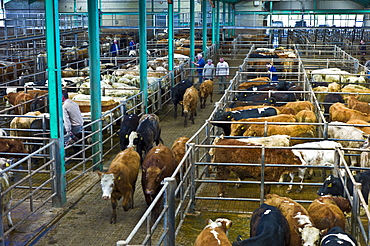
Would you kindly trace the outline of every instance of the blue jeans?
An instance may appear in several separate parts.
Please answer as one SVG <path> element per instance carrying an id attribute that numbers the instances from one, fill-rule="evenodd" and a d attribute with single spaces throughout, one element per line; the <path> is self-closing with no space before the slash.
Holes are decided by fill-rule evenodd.
<path id="1" fill-rule="evenodd" d="M 72 126 L 71 132 L 76 136 L 78 134 L 82 132 L 82 126 Z M 71 138 L 71 136 L 64 130 L 65 135 L 64 136 L 64 143 L 67 143 Z"/>
<path id="2" fill-rule="evenodd" d="M 199 79 L 198 84 L 200 84 L 204 81 L 202 81 L 203 79 L 202 72 L 198 72 L 198 77 Z"/>

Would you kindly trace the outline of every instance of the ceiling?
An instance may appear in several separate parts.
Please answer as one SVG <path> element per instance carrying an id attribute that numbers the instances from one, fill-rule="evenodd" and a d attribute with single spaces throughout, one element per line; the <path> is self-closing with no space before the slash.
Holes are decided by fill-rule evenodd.
<path id="1" fill-rule="evenodd" d="M 370 7 L 370 1 L 368 0 L 348 0 L 354 2 L 355 2 L 365 7 Z M 243 1 L 246 1 L 246 0 L 221 0 L 223 2 L 227 3 L 236 4 Z M 266 2 L 270 2 L 287 1 L 293 1 L 291 0 L 271 0 L 269 1 L 264 1 Z M 319 1 L 317 0 L 302 0 L 305 1 Z M 254 0 L 247 0 L 248 1 L 251 2 Z M 324 0 L 319 0 L 322 1 L 326 1 Z M 211 1 L 213 0 L 209 0 Z"/>

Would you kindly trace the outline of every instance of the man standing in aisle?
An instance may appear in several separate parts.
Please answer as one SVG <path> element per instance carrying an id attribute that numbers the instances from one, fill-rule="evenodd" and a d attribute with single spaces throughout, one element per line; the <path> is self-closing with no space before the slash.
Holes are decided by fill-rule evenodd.
<path id="1" fill-rule="evenodd" d="M 64 126 L 65 134 L 64 141 L 66 145 L 67 145 L 73 142 L 72 141 L 77 139 L 76 135 L 82 132 L 83 123 L 84 123 L 82 115 L 79 107 L 78 104 L 68 98 L 68 93 L 66 89 L 65 88 L 62 92 L 63 110 L 63 114 Z"/>
<path id="2" fill-rule="evenodd" d="M 191 62 L 199 68 L 197 69 L 199 81 L 198 82 L 199 86 L 202 82 L 203 74 L 203 69 L 205 65 L 206 64 L 204 58 L 203 60 L 202 54 L 198 54 L 197 57 L 198 62 L 197 63 L 195 62 Z"/>
<path id="3" fill-rule="evenodd" d="M 219 87 L 220 91 L 219 94 L 222 94 L 224 90 L 225 90 L 227 86 L 227 82 L 226 79 L 228 78 L 229 74 L 229 66 L 227 62 L 226 61 L 225 62 L 223 57 L 220 57 L 216 67 L 216 76 L 218 79 Z"/>
<path id="4" fill-rule="evenodd" d="M 203 69 L 203 76 L 205 80 L 212 80 L 213 82 L 215 72 L 214 65 L 215 64 L 213 64 L 211 59 L 208 59 L 206 64 Z"/>

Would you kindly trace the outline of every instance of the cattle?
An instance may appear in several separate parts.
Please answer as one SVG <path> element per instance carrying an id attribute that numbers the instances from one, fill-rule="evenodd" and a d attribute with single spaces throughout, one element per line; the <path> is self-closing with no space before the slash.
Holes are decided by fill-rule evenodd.
<path id="1" fill-rule="evenodd" d="M 320 188 L 317 193 L 320 196 L 329 195 L 346 197 L 345 192 L 344 186 L 339 177 L 334 177 L 334 175 L 329 175 L 328 177 Z M 368 200 L 370 189 L 370 170 L 368 171 L 359 173 L 354 176 L 355 181 L 362 184 L 361 188 L 361 192 L 366 202 L 368 202 Z M 348 188 L 349 194 L 349 195 L 353 195 L 353 185 L 352 181 L 349 177 L 346 182 L 346 187 Z"/>
<path id="2" fill-rule="evenodd" d="M 358 244 L 355 238 L 351 235 L 347 233 L 340 227 L 335 227 L 328 231 L 328 232 L 321 240 L 320 246 L 339 246 L 337 245 L 346 246 L 357 246 Z"/>
<path id="3" fill-rule="evenodd" d="M 291 108 L 297 113 L 302 110 L 309 110 L 313 111 L 315 109 L 310 101 L 296 101 L 294 102 L 289 102 L 282 106 L 278 107 L 279 111 L 280 110 L 283 108 Z"/>
<path id="4" fill-rule="evenodd" d="M 367 135 L 362 131 L 354 127 L 344 123 L 340 122 L 330 122 L 328 128 L 328 137 L 331 139 L 343 139 L 343 141 L 341 140 L 336 140 L 345 148 L 360 148 L 363 143 L 367 137 Z M 351 155 L 350 158 L 350 162 L 352 166 L 357 166 L 359 162 L 359 160 L 358 156 Z M 358 154 L 358 151 L 349 151 L 350 154 Z"/>
<path id="5" fill-rule="evenodd" d="M 334 227 L 338 226 L 345 230 L 345 224 L 346 220 L 344 212 L 351 212 L 351 206 L 349 200 L 341 197 L 326 196 L 322 196 L 314 200 L 308 207 L 307 211 L 312 221 L 316 228 L 320 230 L 329 230 Z"/>
<path id="6" fill-rule="evenodd" d="M 281 197 L 275 194 L 269 194 L 264 198 L 266 198 L 265 203 L 274 206 L 278 208 L 284 216 L 288 222 L 290 230 L 290 245 L 298 245 L 309 246 L 318 245 L 320 238 L 320 230 L 314 227 L 306 210 L 303 206 L 291 199 L 287 197 Z"/>
<path id="7" fill-rule="evenodd" d="M 153 147 L 153 142 L 154 142 L 158 145 L 161 141 L 163 144 L 163 141 L 160 136 L 161 134 L 161 129 L 159 125 L 159 118 L 157 115 L 153 114 L 145 114 L 140 118 L 139 123 L 139 124 L 136 130 L 138 138 L 134 140 L 134 144 L 137 145 L 137 151 L 143 160 L 143 152 L 142 154 L 143 150 L 145 154 Z"/>
<path id="8" fill-rule="evenodd" d="M 6 154 L 2 154 L 1 157 L 9 158 L 13 157 L 18 158 L 23 156 L 20 155 L 12 155 L 12 153 L 28 153 L 28 152 L 23 143 L 18 139 L 14 139 L 0 138 L 0 152 L 8 153 Z"/>
<path id="9" fill-rule="evenodd" d="M 279 114 L 278 113 L 276 109 L 271 107 L 266 107 L 262 108 L 258 108 L 246 110 L 235 111 L 231 111 L 225 112 L 225 111 L 221 109 L 216 112 L 212 120 L 215 121 L 229 121 L 234 120 L 239 121 L 237 120 L 252 118 L 264 117 L 271 116 Z M 224 131 L 225 136 L 226 135 L 230 135 L 231 131 L 231 127 L 230 124 L 226 123 L 211 123 L 215 126 L 221 127 Z"/>
<path id="10" fill-rule="evenodd" d="M 213 100 L 212 98 L 213 94 L 213 81 L 211 80 L 206 80 L 200 85 L 199 92 L 200 104 L 201 108 L 205 108 L 206 101 L 208 97 L 209 95 L 210 97 L 210 101 L 212 104 Z"/>
<path id="11" fill-rule="evenodd" d="M 198 115 L 197 114 L 197 106 L 199 99 L 198 90 L 193 86 L 187 89 L 186 90 L 183 99 L 183 104 L 184 124 L 185 128 L 187 125 L 187 118 L 189 114 L 189 118 L 192 122 L 194 125 L 194 116 Z"/>
<path id="12" fill-rule="evenodd" d="M 264 125 L 252 125 L 244 132 L 243 136 L 250 136 L 254 137 L 261 136 L 268 136 L 281 134 L 284 135 L 289 135 L 290 137 L 305 138 L 315 138 L 317 134 L 316 127 L 312 125 L 268 125 L 267 128 L 266 135 L 265 133 L 265 129 Z M 296 144 L 300 143 L 307 142 L 307 140 L 292 139 L 291 142 L 292 144 Z"/>
<path id="13" fill-rule="evenodd" d="M 233 108 L 238 106 L 249 105 L 275 105 L 276 103 L 276 99 L 273 97 L 269 97 L 265 96 L 268 94 L 263 94 L 253 95 L 250 93 L 239 93 L 234 99 L 235 101 L 230 104 L 229 107 L 229 108 Z"/>
<path id="14" fill-rule="evenodd" d="M 362 120 L 354 119 L 352 119 L 348 121 L 347 124 L 360 125 L 364 125 L 363 127 L 359 126 L 354 126 L 358 129 L 362 131 L 367 134 L 370 134 L 370 123 L 367 122 Z"/>
<path id="15" fill-rule="evenodd" d="M 173 103 L 174 107 L 174 117 L 176 120 L 177 116 L 177 105 L 181 102 L 183 101 L 183 97 L 186 90 L 186 89 L 191 87 L 192 85 L 193 87 L 193 82 L 187 79 L 185 79 L 180 82 L 173 87 L 171 89 L 171 99 Z"/>
<path id="16" fill-rule="evenodd" d="M 177 165 L 180 163 L 185 154 L 186 150 L 186 142 L 190 139 L 184 136 L 182 137 L 180 137 L 175 140 L 171 148 L 172 151 L 174 155 Z"/>
<path id="17" fill-rule="evenodd" d="M 323 101 L 324 103 L 323 108 L 324 106 L 324 112 L 325 114 L 329 114 L 329 110 L 330 106 L 337 102 L 344 103 L 344 99 L 343 98 L 340 94 L 336 93 L 331 93 L 325 96 Z"/>
<path id="18" fill-rule="evenodd" d="M 3 136 L 7 136 L 7 134 L 5 130 L 1 129 L 0 130 L 0 137 Z"/>
<path id="19" fill-rule="evenodd" d="M 215 148 L 212 163 L 261 163 L 262 157 L 261 148 L 238 148 L 238 146 L 249 146 L 253 147 L 258 146 L 262 146 L 231 139 L 220 139 L 215 146 L 222 145 L 232 145 L 237 147 L 229 148 Z M 258 166 L 232 166 L 221 165 L 217 167 L 217 171 L 216 178 L 219 180 L 226 180 L 229 176 L 231 172 L 235 173 L 239 179 L 252 178 L 257 179 L 261 179 L 261 168 Z M 265 164 L 287 164 L 300 165 L 301 163 L 291 150 L 287 149 L 269 149 L 271 148 L 265 150 Z M 292 168 L 286 167 L 265 167 L 265 181 L 278 181 L 281 175 L 286 172 L 294 170 Z M 226 196 L 226 187 L 225 183 L 218 183 L 218 197 Z M 265 192 L 269 193 L 270 189 L 270 185 L 265 185 Z"/>
<path id="20" fill-rule="evenodd" d="M 19 105 L 18 107 L 15 107 L 14 112 L 17 115 L 21 115 L 26 113 L 30 111 L 30 106 L 31 102 L 30 102 L 33 98 L 30 94 L 22 92 L 14 93 L 12 92 L 5 96 L 8 100 L 8 102 L 14 106 Z"/>
<path id="21" fill-rule="evenodd" d="M 301 110 L 296 114 L 296 118 L 298 122 L 317 123 L 318 122 L 317 118 L 314 112 L 310 110 Z"/>
<path id="22" fill-rule="evenodd" d="M 347 122 L 352 119 L 358 119 L 363 120 L 369 122 L 370 120 L 370 115 L 368 115 L 357 110 L 347 108 L 344 104 L 340 103 L 336 103 L 329 107 L 329 119 L 330 121 L 334 121 Z"/>
<path id="23" fill-rule="evenodd" d="M 160 190 L 162 180 L 166 177 L 170 177 L 173 173 L 177 166 L 175 158 L 171 150 L 162 144 L 159 144 L 151 149 L 147 154 L 142 164 L 142 187 L 147 205 L 150 205 L 153 200 Z"/>
<path id="24" fill-rule="evenodd" d="M 10 210 L 12 201 L 12 190 L 7 191 L 10 187 L 9 179 L 8 174 L 4 172 L 0 177 L 0 183 L 2 192 L 4 192 L 4 195 L 2 195 L 2 209 L 3 213 L 6 213 L 7 220 L 7 224 L 9 228 L 13 227 L 13 222 L 11 218 L 11 214 Z M 0 173 L 2 171 L 1 167 L 0 169 Z M 0 140 L 1 142 L 1 138 Z"/>
<path id="25" fill-rule="evenodd" d="M 369 114 L 370 112 L 370 105 L 366 102 L 357 101 L 356 96 L 348 95 L 348 96 L 343 99 L 347 99 L 348 107 L 348 108 L 356 110 L 366 114 Z"/>
<path id="26" fill-rule="evenodd" d="M 254 105 L 258 104 L 267 103 L 273 105 L 281 106 L 285 104 L 287 103 L 285 102 L 292 102 L 296 101 L 295 95 L 292 93 L 273 92 L 265 93 L 253 93 L 242 92 L 238 93 L 235 99 L 235 101 L 244 101 L 249 103 L 247 104 Z"/>
<path id="27" fill-rule="evenodd" d="M 290 240 L 290 232 L 289 225 L 286 219 L 279 209 L 274 206 L 264 203 L 253 212 L 250 223 L 250 238 L 248 239 L 233 242 L 232 246 L 259 246 L 264 245 L 285 246 L 289 246 Z"/>
<path id="28" fill-rule="evenodd" d="M 238 90 L 247 90 L 248 88 L 255 87 L 260 85 L 269 84 L 270 79 L 267 77 L 257 77 L 259 78 L 250 79 L 240 84 L 239 83 Z"/>
<path id="29" fill-rule="evenodd" d="M 34 117 L 14 117 L 10 124 L 10 128 L 15 129 L 30 129 L 31 123 L 38 118 Z M 23 131 L 11 130 L 10 133 L 11 136 L 14 136 L 18 137 L 23 136 L 30 136 L 30 133 L 28 132 Z M 42 112 L 36 111 L 32 112 L 29 112 L 24 115 L 26 116 L 40 116 Z"/>
<path id="30" fill-rule="evenodd" d="M 231 244 L 227 236 L 227 231 L 232 225 L 232 221 L 229 220 L 224 218 L 219 218 L 214 221 L 210 220 L 212 219 L 207 220 L 207 225 L 197 237 L 194 246 L 231 246 Z"/>
<path id="31" fill-rule="evenodd" d="M 281 114 L 277 115 L 267 117 L 253 118 L 251 118 L 238 120 L 239 123 L 240 121 L 240 124 L 231 124 L 231 131 L 230 136 L 242 136 L 244 132 L 248 129 L 251 124 L 252 126 L 252 122 L 295 122 L 297 121 L 295 116 L 293 115 L 284 114 Z M 245 123 L 249 122 L 249 124 Z"/>
<path id="32" fill-rule="evenodd" d="M 302 162 L 302 166 L 309 165 L 313 165 L 324 166 L 328 165 L 332 166 L 334 165 L 335 149 L 338 148 L 342 148 L 341 144 L 334 141 L 329 141 L 325 140 L 327 141 L 310 142 L 299 144 L 294 145 L 292 151 L 300 160 Z M 298 175 L 300 179 L 301 185 L 299 191 L 301 191 L 303 187 L 302 184 L 305 176 L 306 168 L 298 168 Z M 291 178 L 294 179 L 294 174 L 292 174 Z M 333 150 L 325 150 L 328 148 Z"/>
<path id="33" fill-rule="evenodd" d="M 125 212 L 134 207 L 134 195 L 136 183 L 140 167 L 140 157 L 138 153 L 130 146 L 127 149 L 118 153 L 111 163 L 106 173 L 102 173 L 98 171 L 99 176 L 101 179 L 101 185 L 103 194 L 102 197 L 105 201 L 106 200 L 110 199 L 113 211 L 111 216 L 110 223 L 115 224 L 116 222 L 116 209 L 119 201 L 122 196 L 122 206 Z"/>
<path id="34" fill-rule="evenodd" d="M 136 131 L 137 128 L 139 124 L 139 116 L 135 114 L 131 113 L 133 114 L 126 115 L 123 119 L 121 123 L 119 132 L 118 132 L 120 143 L 121 150 L 127 149 L 126 148 L 129 143 L 129 136 L 132 131 Z"/>

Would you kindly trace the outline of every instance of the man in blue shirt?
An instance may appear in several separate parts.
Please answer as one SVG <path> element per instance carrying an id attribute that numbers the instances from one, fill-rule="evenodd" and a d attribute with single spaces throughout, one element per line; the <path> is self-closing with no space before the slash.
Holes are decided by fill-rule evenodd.
<path id="1" fill-rule="evenodd" d="M 203 73 L 203 69 L 206 63 L 204 59 L 202 58 L 202 54 L 198 54 L 197 57 L 198 61 L 197 63 L 193 62 L 192 63 L 198 67 L 197 72 L 198 72 L 199 82 L 197 83 L 201 84 L 202 82 Z"/>
<path id="2" fill-rule="evenodd" d="M 120 48 L 119 47 L 118 42 L 117 44 L 117 40 L 114 40 L 112 46 L 111 45 L 111 50 L 110 50 L 112 54 L 112 56 L 117 56 Z"/>
<path id="3" fill-rule="evenodd" d="M 269 78 L 270 78 L 272 82 L 278 82 L 278 75 L 274 72 L 277 72 L 276 68 L 270 63 L 266 63 L 266 67 L 268 68 Z"/>

